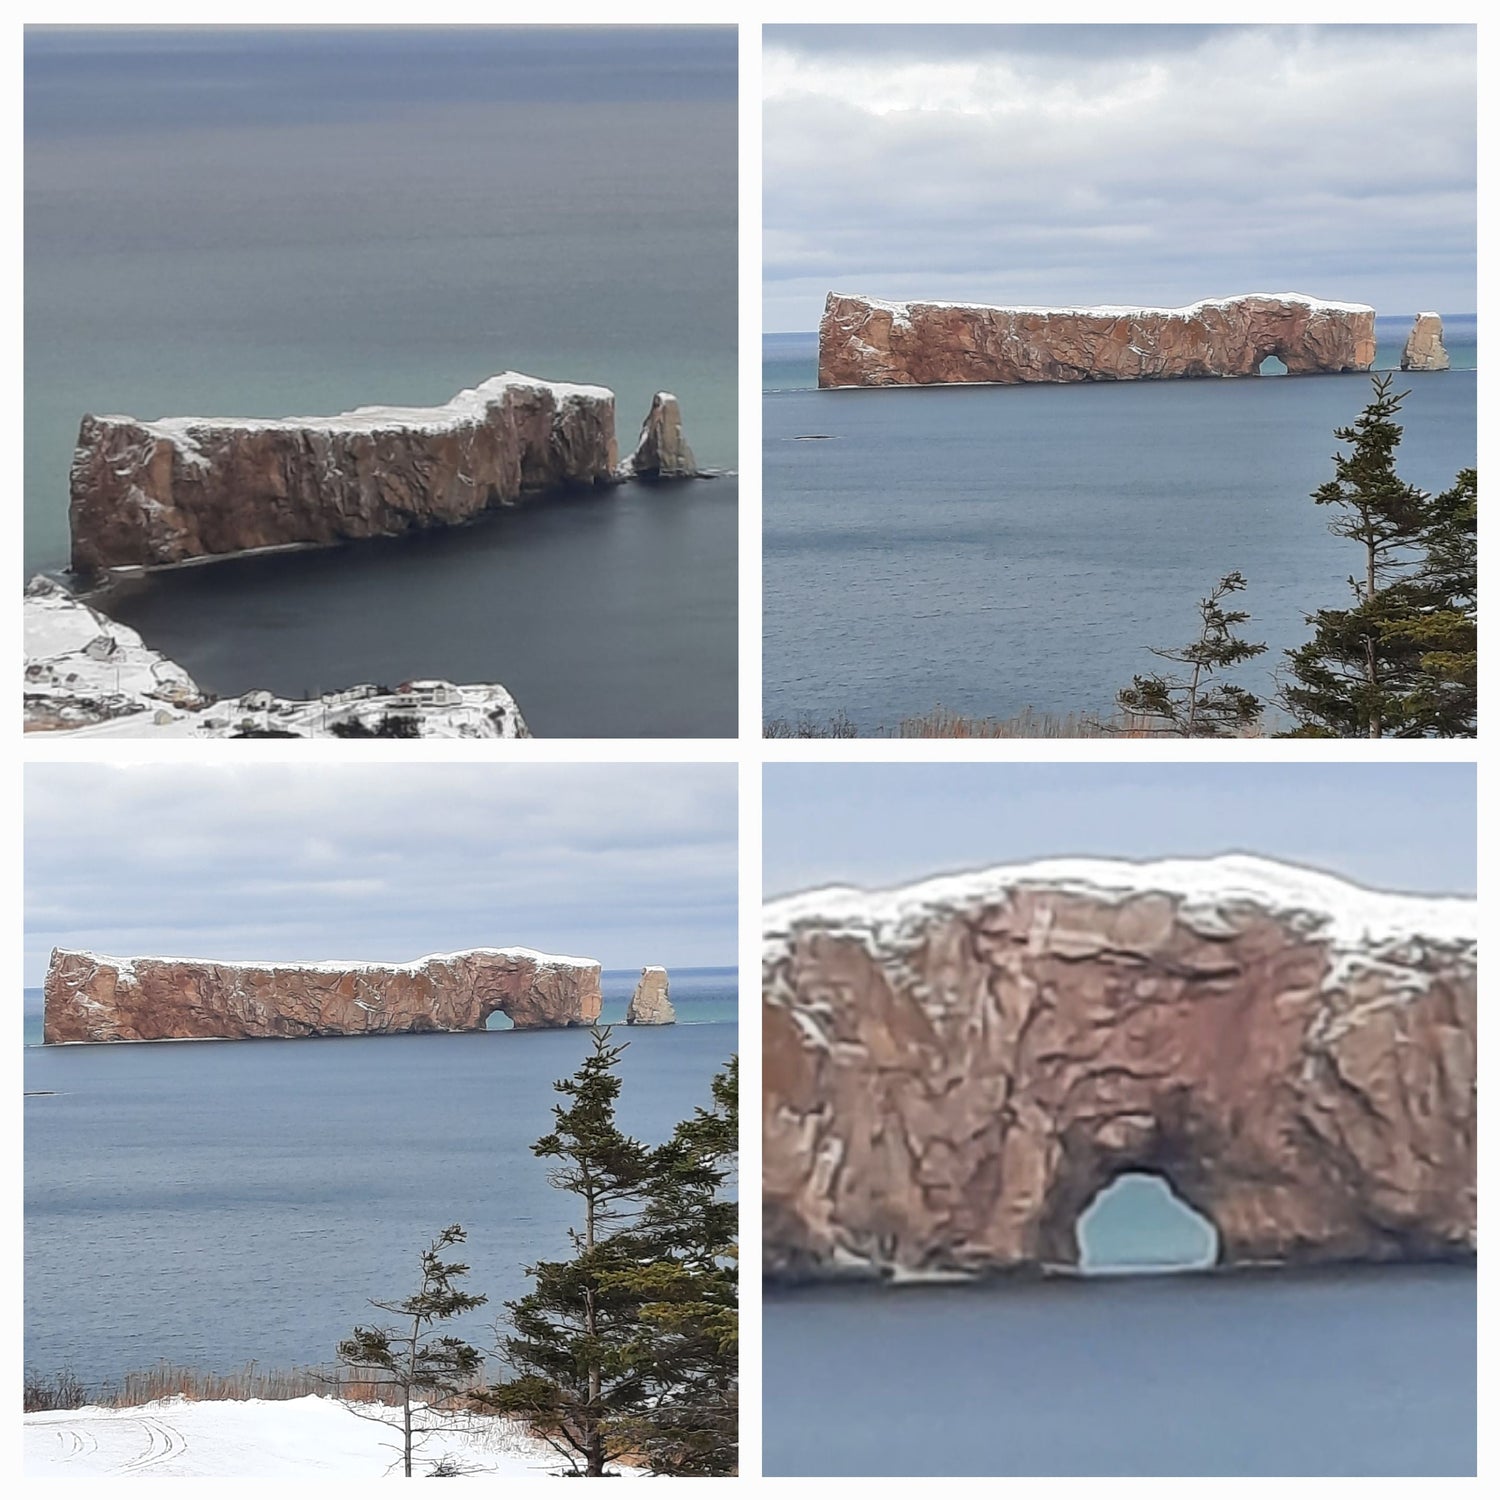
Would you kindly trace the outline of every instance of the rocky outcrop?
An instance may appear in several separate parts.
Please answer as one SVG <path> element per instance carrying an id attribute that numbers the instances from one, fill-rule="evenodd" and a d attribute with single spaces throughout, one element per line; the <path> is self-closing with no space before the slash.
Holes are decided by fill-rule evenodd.
<path id="1" fill-rule="evenodd" d="M 1450 359 L 1443 343 L 1443 330 L 1440 315 L 1434 312 L 1423 312 L 1418 315 L 1404 347 L 1400 363 L 1401 370 L 1419 372 L 1442 371 L 1450 369 Z"/>
<path id="2" fill-rule="evenodd" d="M 637 447 L 625 467 L 628 474 L 634 477 L 650 479 L 696 478 L 699 473 L 694 456 L 684 436 L 678 398 L 670 393 L 660 392 L 654 396 L 651 408 L 643 425 Z"/>
<path id="3" fill-rule="evenodd" d="M 1278 356 L 1290 374 L 1369 370 L 1375 359 L 1374 310 L 1366 305 L 1323 302 L 1294 293 L 1244 295 L 1175 309 L 994 307 L 944 302 L 899 303 L 833 293 L 828 296 L 819 331 L 819 387 L 1103 381 L 1256 375 L 1267 356 Z"/>
<path id="4" fill-rule="evenodd" d="M 409 964 L 347 963 L 234 963 L 172 958 L 114 958 L 60 948 L 53 951 L 44 989 L 44 1041 L 48 1043 L 314 1037 L 482 1030 L 489 1015 L 501 1010 L 517 1029 L 590 1026 L 598 1019 L 601 1003 L 599 963 L 510 947 L 434 955 Z"/>
<path id="5" fill-rule="evenodd" d="M 628 1007 L 625 1020 L 628 1025 L 669 1025 L 675 1023 L 675 1012 L 669 999 L 669 978 L 666 969 L 658 966 L 646 966 L 643 970 Z"/>
<path id="6" fill-rule="evenodd" d="M 1288 865 L 1240 858 L 1148 863 L 1053 861 L 942 879 L 883 894 L 840 888 L 769 903 L 763 917 L 764 1264 L 769 1274 L 926 1274 L 1074 1266 L 1077 1220 L 1096 1194 L 1122 1172 L 1156 1173 L 1218 1229 L 1223 1264 L 1438 1258 L 1472 1253 L 1475 1242 L 1476 944 L 1473 900 L 1387 896 Z"/>
<path id="7" fill-rule="evenodd" d="M 528 494 L 613 482 L 618 476 L 613 393 L 601 387 L 545 382 L 511 372 L 493 378 L 436 409 L 367 407 L 337 416 L 273 420 L 174 418 L 146 423 L 127 417 L 84 417 L 71 472 L 72 569 L 85 574 L 122 566 L 151 566 L 263 548 L 324 544 L 459 523 Z"/>
<path id="8" fill-rule="evenodd" d="M 411 680 L 392 692 L 367 683 L 306 700 L 289 700 L 255 689 L 232 699 L 215 700 L 200 690 L 183 667 L 145 646 L 141 637 L 45 577 L 37 577 L 25 590 L 24 726 L 28 732 L 53 732 L 92 738 L 378 737 L 398 730 L 425 739 L 530 738 L 529 730 L 512 695 L 500 684 L 456 685 L 442 680 Z"/>

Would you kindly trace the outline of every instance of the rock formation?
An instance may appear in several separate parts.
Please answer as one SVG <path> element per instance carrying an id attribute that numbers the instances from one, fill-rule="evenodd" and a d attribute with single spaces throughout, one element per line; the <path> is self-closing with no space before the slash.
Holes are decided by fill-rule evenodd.
<path id="1" fill-rule="evenodd" d="M 498 1009 L 519 1029 L 593 1025 L 601 1008 L 599 963 L 510 947 L 430 956 L 409 964 L 349 963 L 247 963 L 165 958 L 121 959 L 62 949 L 53 951 L 44 989 L 44 1039 L 46 1043 L 299 1037 L 478 1031 Z"/>
<path id="2" fill-rule="evenodd" d="M 1400 370 L 1422 372 L 1441 371 L 1451 368 L 1449 356 L 1443 344 L 1441 318 L 1436 312 L 1423 312 L 1418 315 L 1406 342 L 1400 362 Z"/>
<path id="3" fill-rule="evenodd" d="M 675 395 L 661 391 L 654 396 L 651 408 L 643 424 L 637 448 L 625 467 L 627 473 L 636 477 L 661 479 L 692 478 L 698 475 L 696 461 L 683 433 L 679 402 Z"/>
<path id="4" fill-rule="evenodd" d="M 436 409 L 367 407 L 333 417 L 262 419 L 172 418 L 147 423 L 126 417 L 84 417 L 71 470 L 72 569 L 85 574 L 122 566 L 151 566 L 249 550 L 383 536 L 467 521 L 486 509 L 547 491 L 619 480 L 613 393 L 605 388 L 545 382 L 511 372 L 492 378 Z M 658 396 L 645 430 L 655 434 L 657 473 L 667 464 L 691 463 L 674 397 Z"/>
<path id="5" fill-rule="evenodd" d="M 1180 309 L 1094 308 L 1008 308 L 941 302 L 900 303 L 829 293 L 819 331 L 819 387 L 1098 381 L 1255 375 L 1266 356 L 1279 356 L 1290 374 L 1369 370 L 1375 359 L 1374 310 L 1366 305 L 1322 302 L 1299 294 L 1252 294 L 1194 304 Z"/>
<path id="6" fill-rule="evenodd" d="M 1097 1193 L 1124 1171 L 1155 1173 L 1218 1229 L 1223 1264 L 1438 1258 L 1471 1254 L 1475 1243 L 1476 928 L 1473 900 L 1387 896 L 1288 865 L 1237 857 L 1149 863 L 1051 861 L 947 878 L 881 894 L 838 887 L 772 903 L 764 909 L 763 1036 L 765 1266 L 769 1275 L 963 1273 L 1076 1265 L 1076 1221 Z"/>
<path id="7" fill-rule="evenodd" d="M 669 999 L 669 978 L 666 969 L 658 966 L 646 966 L 643 970 L 627 1009 L 626 1020 L 627 1025 L 669 1025 L 675 1022 L 675 1012 Z"/>
<path id="8" fill-rule="evenodd" d="M 500 684 L 457 685 L 436 679 L 407 682 L 393 693 L 365 683 L 308 700 L 286 700 L 260 689 L 217 702 L 201 691 L 183 667 L 145 646 L 138 633 L 114 621 L 47 578 L 36 577 L 25 590 L 24 727 L 29 732 L 56 732 L 88 737 L 235 738 L 249 735 L 312 738 L 388 732 L 387 719 L 415 722 L 419 739 L 530 738 L 529 730 L 512 695 Z"/>

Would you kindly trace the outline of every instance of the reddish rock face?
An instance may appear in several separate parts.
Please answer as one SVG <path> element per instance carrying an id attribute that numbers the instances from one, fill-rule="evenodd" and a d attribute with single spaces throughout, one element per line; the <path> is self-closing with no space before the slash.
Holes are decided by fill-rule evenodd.
<path id="1" fill-rule="evenodd" d="M 669 1025 L 675 1023 L 675 1012 L 669 997 L 669 978 L 666 970 L 658 966 L 646 966 L 643 970 L 627 1009 L 626 1022 L 630 1025 Z"/>
<path id="2" fill-rule="evenodd" d="M 382 536 L 460 522 L 530 492 L 610 482 L 617 466 L 613 393 L 599 387 L 557 385 L 512 374 L 497 376 L 440 408 L 366 408 L 337 417 L 273 421 L 192 419 L 140 422 L 124 417 L 84 417 L 71 472 L 72 569 L 87 573 L 124 565 L 157 565 L 257 548 Z"/>
<path id="3" fill-rule="evenodd" d="M 1444 371 L 1450 368 L 1450 359 L 1443 342 L 1443 329 L 1440 315 L 1432 311 L 1418 314 L 1403 350 L 1400 367 L 1403 371 L 1414 372 Z"/>
<path id="4" fill-rule="evenodd" d="M 263 965 L 160 958 L 120 959 L 58 949 L 53 952 L 44 991 L 44 1041 L 50 1043 L 328 1036 L 481 1030 L 493 1011 L 506 1013 L 517 1029 L 593 1025 L 601 1011 L 599 963 L 538 953 L 526 949 L 480 950 L 430 957 L 408 965 Z"/>
<path id="5" fill-rule="evenodd" d="M 976 1272 L 1076 1264 L 1076 1220 L 1098 1192 L 1123 1171 L 1156 1172 L 1218 1229 L 1224 1264 L 1444 1257 L 1472 1252 L 1475 1229 L 1475 952 L 1472 902 L 1383 897 L 1300 871 L 1284 890 L 1273 865 L 1238 859 L 1138 866 L 1091 863 L 1085 877 L 1019 867 L 886 893 L 822 892 L 767 906 L 763 981 L 765 1266 L 769 1274 Z"/>
<path id="6" fill-rule="evenodd" d="M 1157 379 L 1255 375 L 1267 355 L 1279 356 L 1291 374 L 1368 370 L 1375 358 L 1374 310 L 1363 305 L 1322 303 L 1296 294 L 1247 295 L 1175 309 L 1077 308 L 1003 308 L 951 303 L 896 303 L 830 293 L 820 327 L 819 386 L 823 387 Z"/>

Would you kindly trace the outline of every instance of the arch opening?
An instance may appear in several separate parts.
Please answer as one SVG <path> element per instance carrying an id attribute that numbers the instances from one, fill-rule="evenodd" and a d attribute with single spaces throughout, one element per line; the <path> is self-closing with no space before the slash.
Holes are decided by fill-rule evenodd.
<path id="1" fill-rule="evenodd" d="M 489 1012 L 485 1017 L 483 1023 L 483 1029 L 490 1031 L 514 1030 L 514 1024 L 510 1016 L 498 1007 Z"/>
<path id="2" fill-rule="evenodd" d="M 1257 374 L 1263 376 L 1280 376 L 1288 373 L 1286 364 L 1274 353 L 1265 355 L 1257 367 Z"/>
<path id="3" fill-rule="evenodd" d="M 1097 1193 L 1078 1216 L 1076 1228 L 1080 1270 L 1089 1275 L 1142 1274 L 1206 1269 L 1218 1261 L 1220 1246 L 1219 1233 L 1211 1221 L 1184 1202 L 1163 1174 L 1129 1171 L 1120 1173 Z"/>

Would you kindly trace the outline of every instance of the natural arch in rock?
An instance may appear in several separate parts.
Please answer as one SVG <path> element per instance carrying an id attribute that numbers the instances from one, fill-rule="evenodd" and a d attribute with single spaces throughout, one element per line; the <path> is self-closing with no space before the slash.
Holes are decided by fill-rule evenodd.
<path id="1" fill-rule="evenodd" d="M 1468 1257 L 1474 1245 L 1476 943 L 1472 900 L 1386 896 L 1290 866 L 1236 859 L 1172 862 L 1051 861 L 943 879 L 895 892 L 820 891 L 767 906 L 763 980 L 765 1265 L 772 1274 L 856 1268 L 913 1274 L 1075 1265 L 1077 1218 L 1121 1172 L 1154 1172 L 1218 1229 L 1222 1264 Z"/>
<path id="2" fill-rule="evenodd" d="M 1288 373 L 1287 366 L 1279 351 L 1272 351 L 1265 354 L 1260 360 L 1256 369 L 1256 374 L 1260 376 L 1279 376 Z"/>
<path id="3" fill-rule="evenodd" d="M 1098 1192 L 1079 1215 L 1075 1227 L 1078 1266 L 1093 1274 L 1201 1269 L 1215 1265 L 1219 1256 L 1219 1235 L 1211 1221 L 1188 1204 L 1174 1188 L 1169 1178 L 1158 1172 L 1124 1171 Z"/>

